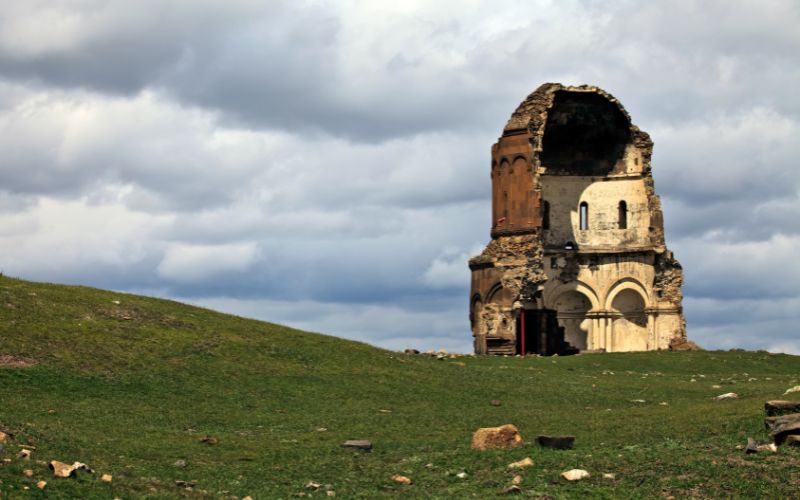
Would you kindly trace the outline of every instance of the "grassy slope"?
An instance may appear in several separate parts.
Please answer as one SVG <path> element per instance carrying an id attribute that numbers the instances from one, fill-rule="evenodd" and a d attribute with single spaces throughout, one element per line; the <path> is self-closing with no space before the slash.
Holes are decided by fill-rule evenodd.
<path id="1" fill-rule="evenodd" d="M 32 461 L 0 465 L 0 496 L 38 496 L 60 497 L 227 496 L 283 499 L 303 490 L 308 481 L 331 484 L 338 497 L 418 496 L 458 497 L 495 495 L 508 485 L 513 474 L 506 464 L 530 455 L 537 465 L 523 472 L 525 495 L 621 497 L 687 496 L 716 497 L 796 497 L 800 480 L 800 451 L 783 447 L 778 455 L 745 456 L 734 448 L 748 436 L 763 437 L 763 404 L 799 382 L 800 357 L 734 352 L 605 354 L 555 358 L 462 358 L 444 361 L 383 351 L 366 345 L 164 301 L 85 288 L 40 284 L 0 277 L 0 354 L 31 358 L 39 364 L 24 368 L 0 368 L 0 428 L 17 432 L 14 441 L 6 444 L 5 458 L 17 453 L 19 443 L 36 445 Z M 577 435 L 575 450 L 553 451 L 530 445 L 514 450 L 478 452 L 469 449 L 470 436 L 477 427 L 515 423 L 529 442 L 539 433 Z M 90 476 L 56 480 L 39 461 L 80 461 L 115 478 L 110 485 Z M 353 453 L 338 447 L 344 439 L 371 439 L 376 446 L 372 453 Z M 575 467 L 590 470 L 593 478 L 573 484 L 558 480 L 559 472 Z M 398 472 L 414 479 L 413 486 L 398 486 L 388 478 Z M 731 390 L 739 393 L 739 400 L 714 402 L 712 396 Z M 175 487 L 174 480 L 197 480 L 192 493 Z M 206 434 L 220 439 L 216 446 L 198 442 Z M 40 478 L 49 481 L 43 493 L 33 486 Z M 601 472 L 617 473 L 617 480 L 601 479 Z M 26 467 L 35 470 L 33 479 L 21 475 Z M 186 469 L 172 465 L 180 458 L 188 462 Z M 491 399 L 502 399 L 502 407 L 489 406 Z M 466 480 L 454 476 L 466 470 Z M 326 493 L 306 491 L 316 498 Z"/>

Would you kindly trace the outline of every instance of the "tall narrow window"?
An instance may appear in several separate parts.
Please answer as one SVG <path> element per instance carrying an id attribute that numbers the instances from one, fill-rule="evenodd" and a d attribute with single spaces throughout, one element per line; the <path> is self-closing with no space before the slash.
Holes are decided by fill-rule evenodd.
<path id="1" fill-rule="evenodd" d="M 548 201 L 544 201 L 542 207 L 542 228 L 546 230 L 550 228 L 550 206 Z"/>
<path id="2" fill-rule="evenodd" d="M 579 230 L 588 230 L 588 202 L 581 202 L 579 212 Z"/>
<path id="3" fill-rule="evenodd" d="M 619 229 L 627 229 L 627 205 L 624 200 L 619 202 L 618 211 L 618 215 Z"/>

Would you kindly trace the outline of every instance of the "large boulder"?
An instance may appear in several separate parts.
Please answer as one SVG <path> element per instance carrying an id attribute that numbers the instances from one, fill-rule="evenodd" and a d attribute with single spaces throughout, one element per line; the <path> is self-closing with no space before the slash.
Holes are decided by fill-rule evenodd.
<path id="1" fill-rule="evenodd" d="M 794 422 L 800 422 L 800 413 L 791 413 L 777 416 L 765 417 L 765 427 L 767 431 L 773 431 L 779 426 Z"/>
<path id="2" fill-rule="evenodd" d="M 783 423 L 776 425 L 770 433 L 770 436 L 776 445 L 782 445 L 789 435 L 800 435 L 800 421 L 788 421 Z"/>
<path id="3" fill-rule="evenodd" d="M 499 427 L 480 428 L 473 435 L 471 446 L 474 449 L 484 450 L 486 449 L 509 448 L 517 447 L 523 445 L 523 440 L 517 428 L 511 424 L 507 424 Z"/>
<path id="4" fill-rule="evenodd" d="M 774 400 L 765 402 L 765 411 L 768 416 L 776 416 L 794 413 L 800 413 L 800 401 L 793 401 Z"/>

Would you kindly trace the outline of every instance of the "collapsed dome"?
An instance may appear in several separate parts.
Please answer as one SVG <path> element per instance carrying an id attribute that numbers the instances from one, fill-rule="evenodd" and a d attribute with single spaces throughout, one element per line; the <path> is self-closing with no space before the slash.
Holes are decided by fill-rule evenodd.
<path id="1" fill-rule="evenodd" d="M 549 110 L 542 140 L 541 164 L 545 167 L 548 174 L 563 175 L 607 175 L 622 158 L 631 137 L 629 120 L 617 105 L 598 93 L 592 92 L 580 92 L 559 90 L 555 94 L 552 106 Z"/>

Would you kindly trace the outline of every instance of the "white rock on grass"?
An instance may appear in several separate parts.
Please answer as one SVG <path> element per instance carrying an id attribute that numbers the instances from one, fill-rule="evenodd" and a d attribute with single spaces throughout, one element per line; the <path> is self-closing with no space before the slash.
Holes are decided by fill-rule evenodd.
<path id="1" fill-rule="evenodd" d="M 714 398 L 716 400 L 737 399 L 739 398 L 738 394 L 731 392 L 719 395 Z"/>
<path id="2" fill-rule="evenodd" d="M 519 461 L 509 464 L 508 467 L 510 469 L 517 469 L 529 467 L 534 465 L 534 463 L 530 456 Z"/>
<path id="3" fill-rule="evenodd" d="M 413 484 L 411 479 L 407 477 L 402 475 L 396 474 L 391 477 L 391 480 L 404 485 L 409 485 Z"/>
<path id="4" fill-rule="evenodd" d="M 569 481 L 575 481 L 580 480 L 591 477 L 590 472 L 580 469 L 572 469 L 562 473 L 560 476 Z"/>
<path id="5" fill-rule="evenodd" d="M 796 392 L 800 392 L 800 385 L 798 385 L 786 390 L 784 393 L 784 395 Z"/>

